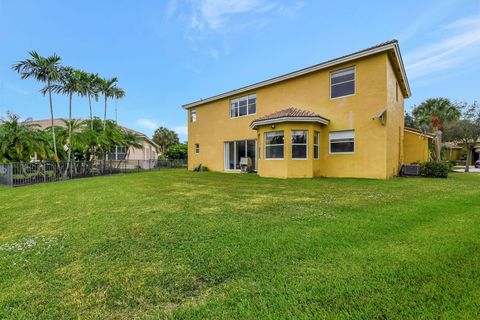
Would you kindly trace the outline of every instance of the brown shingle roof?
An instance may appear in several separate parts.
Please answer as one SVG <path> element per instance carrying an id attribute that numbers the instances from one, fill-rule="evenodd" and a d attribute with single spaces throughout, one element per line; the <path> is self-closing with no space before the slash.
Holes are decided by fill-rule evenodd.
<path id="1" fill-rule="evenodd" d="M 251 123 L 250 127 L 254 128 L 258 125 L 265 123 L 275 123 L 277 119 L 279 122 L 292 121 L 301 121 L 306 122 L 310 121 L 315 122 L 319 122 L 324 124 L 328 124 L 329 120 L 312 111 L 303 110 L 291 107 L 286 109 L 280 110 L 266 115 L 256 119 Z"/>

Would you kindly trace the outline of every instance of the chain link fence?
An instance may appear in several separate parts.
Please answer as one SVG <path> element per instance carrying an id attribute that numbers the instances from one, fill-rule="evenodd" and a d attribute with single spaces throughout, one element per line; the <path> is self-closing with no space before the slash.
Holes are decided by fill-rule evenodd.
<path id="1" fill-rule="evenodd" d="M 21 186 L 65 180 L 107 175 L 155 170 L 173 168 L 187 168 L 187 160 L 179 159 L 174 160 L 128 160 L 116 161 L 110 160 L 58 162 L 46 162 L 14 163 L 0 164 L 0 184 L 10 186 Z"/>

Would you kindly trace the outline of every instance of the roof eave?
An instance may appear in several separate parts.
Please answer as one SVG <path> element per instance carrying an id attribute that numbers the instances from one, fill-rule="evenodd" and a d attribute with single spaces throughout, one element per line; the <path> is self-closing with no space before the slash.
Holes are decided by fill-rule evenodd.
<path id="1" fill-rule="evenodd" d="M 401 75 L 404 80 L 407 95 L 404 97 L 408 99 L 411 95 L 411 92 L 402 59 L 399 47 L 398 42 L 392 42 L 379 47 L 373 48 L 369 50 L 346 56 L 335 59 L 309 67 L 283 75 L 263 81 L 254 84 L 230 91 L 207 98 L 183 105 L 182 108 L 187 109 L 232 96 L 238 94 L 250 91 L 262 87 L 293 78 L 317 71 L 337 65 L 345 63 L 378 53 L 384 52 L 392 49 L 400 67 L 400 71 Z"/>
<path id="2" fill-rule="evenodd" d="M 330 120 L 327 119 L 322 117 L 282 117 L 278 118 L 262 120 L 255 120 L 250 124 L 250 128 L 254 129 L 259 126 L 272 124 L 288 122 L 304 122 L 319 123 L 324 125 L 328 125 L 330 121 Z"/>

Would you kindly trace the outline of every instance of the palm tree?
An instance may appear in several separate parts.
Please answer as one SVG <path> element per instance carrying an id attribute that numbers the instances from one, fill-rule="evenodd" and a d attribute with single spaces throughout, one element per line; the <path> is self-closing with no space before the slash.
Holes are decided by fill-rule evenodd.
<path id="1" fill-rule="evenodd" d="M 21 122 L 19 116 L 10 112 L 7 112 L 7 118 L 0 118 L 0 162 L 30 162 L 31 159 L 39 149 L 39 145 L 40 141 L 35 137 L 35 125 L 29 123 L 30 119 Z"/>
<path id="2" fill-rule="evenodd" d="M 88 97 L 89 106 L 90 122 L 90 129 L 94 130 L 93 129 L 93 116 L 92 103 L 91 98 L 93 97 L 98 102 L 99 84 L 99 78 L 98 74 L 93 74 L 81 71 L 80 73 L 81 89 L 83 95 Z"/>
<path id="3" fill-rule="evenodd" d="M 116 100 L 124 98 L 125 94 L 125 91 L 123 89 L 116 87 L 118 88 L 114 88 L 113 93 L 113 97 L 115 100 L 115 120 L 117 123 L 117 111 Z"/>
<path id="4" fill-rule="evenodd" d="M 446 122 L 454 120 L 459 118 L 460 112 L 456 106 L 448 99 L 444 98 L 430 98 L 423 102 L 418 106 L 413 109 L 412 114 L 418 121 L 420 125 L 426 125 L 433 129 L 436 137 L 435 142 L 435 150 L 436 160 L 441 160 L 442 136 Z"/>
<path id="5" fill-rule="evenodd" d="M 29 51 L 30 59 L 23 60 L 12 66 L 12 69 L 19 73 L 22 79 L 33 78 L 37 81 L 45 83 L 49 96 L 51 123 L 51 128 L 54 150 L 55 161 L 58 160 L 57 148 L 55 135 L 53 106 L 52 99 L 52 92 L 51 87 L 52 83 L 58 80 L 59 74 L 60 62 L 61 58 L 56 54 L 46 57 L 41 56 L 35 51 Z"/>
<path id="6" fill-rule="evenodd" d="M 100 78 L 99 81 L 99 87 L 98 87 L 100 94 L 101 92 L 104 96 L 104 117 L 103 119 L 104 123 L 103 127 L 105 131 L 106 129 L 107 111 L 107 104 L 108 98 L 120 98 L 124 97 L 125 93 L 121 88 L 117 87 L 118 79 L 119 78 L 114 77 L 109 79 L 104 78 Z"/>
<path id="7" fill-rule="evenodd" d="M 68 148 L 67 163 L 65 174 L 67 173 L 70 165 L 72 146 L 72 98 L 74 94 L 83 95 L 81 78 L 81 72 L 70 67 L 62 67 L 60 70 L 59 83 L 51 86 L 51 88 L 44 88 L 44 90 L 51 90 L 56 93 L 68 95 L 69 101 L 69 108 L 68 131 L 68 137 L 67 144 Z"/>

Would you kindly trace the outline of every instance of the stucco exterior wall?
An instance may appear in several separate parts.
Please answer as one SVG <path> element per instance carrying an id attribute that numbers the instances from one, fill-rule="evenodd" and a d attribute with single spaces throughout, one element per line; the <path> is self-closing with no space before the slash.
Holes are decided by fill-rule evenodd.
<path id="1" fill-rule="evenodd" d="M 158 157 L 155 146 L 150 143 L 146 140 L 144 140 L 142 144 L 143 144 L 143 148 L 132 148 L 132 147 L 129 149 L 128 160 L 156 160 Z"/>
<path id="2" fill-rule="evenodd" d="M 387 83 L 391 87 L 393 71 L 388 71 L 389 59 L 386 53 L 380 53 L 365 58 L 284 81 L 260 88 L 254 91 L 204 104 L 193 108 L 197 114 L 197 120 L 193 124 L 188 118 L 189 146 L 189 170 L 201 164 L 214 171 L 224 171 L 224 142 L 229 141 L 249 139 L 258 139 L 259 152 L 259 174 L 269 176 L 274 172 L 280 177 L 301 176 L 311 176 L 377 178 L 384 179 L 390 177 L 397 171 L 400 161 L 399 156 L 402 130 L 400 125 L 403 121 L 403 97 L 401 92 L 402 99 L 394 104 L 386 101 L 392 98 L 387 91 Z M 263 135 L 258 135 L 256 130 L 252 130 L 249 126 L 254 119 L 288 107 L 292 107 L 315 112 L 330 120 L 330 124 L 320 129 L 320 161 L 313 166 L 313 174 L 306 174 L 303 169 L 296 169 L 300 160 L 288 160 L 290 169 L 282 169 L 282 164 L 269 162 L 268 167 L 263 160 Z M 330 72 L 355 65 L 356 71 L 355 95 L 330 100 Z M 355 152 L 351 154 L 329 154 L 329 131 L 355 130 Z M 257 98 L 257 114 L 230 119 L 230 99 L 254 93 Z M 391 108 L 390 118 L 400 117 L 391 121 L 391 126 L 382 126 L 378 119 L 372 119 L 386 107 Z M 200 146 L 200 153 L 195 153 L 194 148 L 197 142 Z M 313 139 L 313 135 L 309 135 L 309 140 Z M 289 139 L 289 132 L 284 138 Z M 287 132 L 292 128 L 286 126 Z"/>
<path id="3" fill-rule="evenodd" d="M 416 162 L 424 162 L 429 160 L 428 138 L 424 135 L 412 132 L 405 130 L 404 133 L 404 163 L 409 164 Z"/>
<path id="4" fill-rule="evenodd" d="M 387 113 L 386 120 L 387 138 L 386 147 L 386 157 L 387 161 L 386 166 L 386 177 L 392 177 L 397 175 L 404 160 L 404 148 L 403 143 L 404 135 L 404 98 L 399 85 L 397 76 L 392 65 L 391 59 L 386 59 L 387 85 L 387 96 L 386 107 Z"/>

